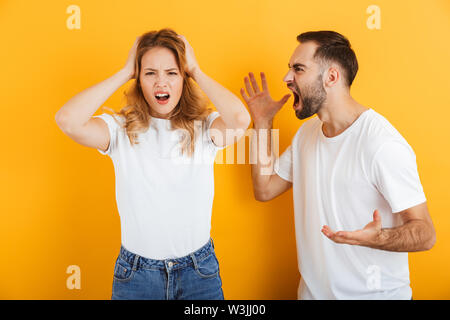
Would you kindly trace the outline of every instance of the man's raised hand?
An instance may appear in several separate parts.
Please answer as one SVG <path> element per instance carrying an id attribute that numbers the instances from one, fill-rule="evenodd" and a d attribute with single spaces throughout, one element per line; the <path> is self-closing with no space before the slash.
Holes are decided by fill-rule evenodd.
<path id="1" fill-rule="evenodd" d="M 271 97 L 268 88 L 265 74 L 261 72 L 262 91 L 260 90 L 253 73 L 249 72 L 249 77 L 244 77 L 244 82 L 247 93 L 241 87 L 240 93 L 249 108 L 255 127 L 271 125 L 273 119 L 276 114 L 288 100 L 291 94 L 287 94 L 278 101 L 274 101 Z"/>

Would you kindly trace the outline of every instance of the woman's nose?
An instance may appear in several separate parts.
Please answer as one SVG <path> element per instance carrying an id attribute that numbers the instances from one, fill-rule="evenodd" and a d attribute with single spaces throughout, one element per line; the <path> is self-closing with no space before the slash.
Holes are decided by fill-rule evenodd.
<path id="1" fill-rule="evenodd" d="M 166 83 L 167 81 L 167 77 L 163 75 L 158 75 L 156 78 L 156 83 Z"/>

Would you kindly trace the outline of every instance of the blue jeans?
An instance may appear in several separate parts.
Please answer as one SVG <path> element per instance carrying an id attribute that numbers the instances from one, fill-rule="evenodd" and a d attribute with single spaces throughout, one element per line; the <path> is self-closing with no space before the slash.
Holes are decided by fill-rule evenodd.
<path id="1" fill-rule="evenodd" d="M 161 260 L 156 260 L 142 257 L 127 250 L 122 245 L 114 269 L 112 296 L 112 300 L 130 299 L 139 300 L 143 299 L 160 300 L 223 300 L 222 283 L 219 272 L 219 265 L 214 250 L 212 239 L 198 250 L 190 254 L 180 258 Z"/>

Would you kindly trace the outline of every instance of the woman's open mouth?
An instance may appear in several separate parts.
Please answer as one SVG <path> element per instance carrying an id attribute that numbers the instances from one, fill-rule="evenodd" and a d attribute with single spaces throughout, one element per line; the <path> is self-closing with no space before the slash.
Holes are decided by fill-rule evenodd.
<path id="1" fill-rule="evenodd" d="M 156 91 L 155 96 L 157 103 L 161 104 L 163 105 L 168 103 L 170 98 L 170 94 L 166 92 L 157 92 Z"/>

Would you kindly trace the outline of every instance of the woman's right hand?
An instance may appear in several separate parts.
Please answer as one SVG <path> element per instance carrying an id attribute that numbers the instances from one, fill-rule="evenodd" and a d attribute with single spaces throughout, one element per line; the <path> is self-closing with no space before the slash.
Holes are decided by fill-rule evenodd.
<path id="1" fill-rule="evenodd" d="M 130 49 L 128 57 L 125 65 L 123 69 L 124 70 L 129 74 L 130 79 L 134 79 L 136 77 L 135 72 L 135 63 L 137 47 L 140 39 L 140 37 L 137 37 L 134 43 L 132 48 Z"/>

